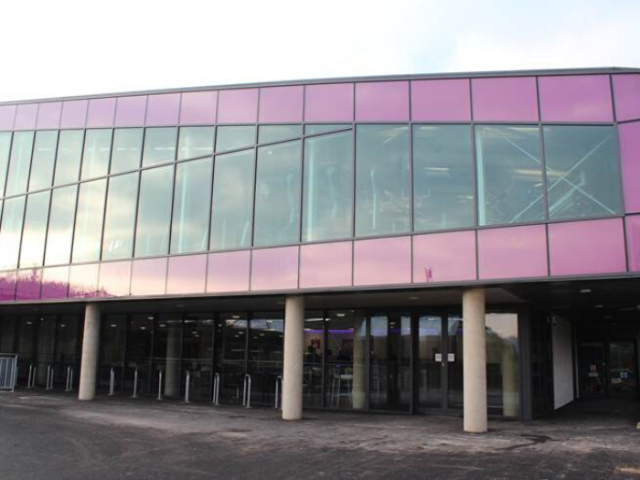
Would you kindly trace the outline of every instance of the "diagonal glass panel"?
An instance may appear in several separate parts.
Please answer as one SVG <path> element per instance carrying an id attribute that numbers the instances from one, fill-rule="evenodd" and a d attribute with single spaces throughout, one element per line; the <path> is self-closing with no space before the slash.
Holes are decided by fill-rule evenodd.
<path id="1" fill-rule="evenodd" d="M 29 191 L 37 190 L 50 187 L 52 183 L 58 138 L 58 131 L 38 131 L 36 134 L 29 186 Z"/>
<path id="2" fill-rule="evenodd" d="M 314 135 L 333 132 L 351 128 L 351 124 L 317 124 L 313 125 L 305 125 L 305 135 Z"/>
<path id="3" fill-rule="evenodd" d="M 27 188 L 28 177 L 30 168 L 31 158 L 34 140 L 34 132 L 18 132 L 14 134 L 7 180 L 6 193 L 7 196 L 25 192 Z"/>
<path id="4" fill-rule="evenodd" d="M 11 148 L 12 134 L 11 132 L 0 132 L 0 196 L 3 196 L 4 192 L 5 183 L 9 158 Z"/>
<path id="5" fill-rule="evenodd" d="M 254 126 L 222 126 L 217 129 L 216 152 L 222 152 L 234 150 L 255 145 L 256 127 Z"/>
<path id="6" fill-rule="evenodd" d="M 278 141 L 294 139 L 301 136 L 302 132 L 302 125 L 264 125 L 259 127 L 259 144 L 278 142 Z"/>
<path id="7" fill-rule="evenodd" d="M 183 160 L 187 159 L 204 157 L 213 154 L 214 146 L 214 127 L 181 127 L 179 135 L 178 156 L 178 160 Z"/>

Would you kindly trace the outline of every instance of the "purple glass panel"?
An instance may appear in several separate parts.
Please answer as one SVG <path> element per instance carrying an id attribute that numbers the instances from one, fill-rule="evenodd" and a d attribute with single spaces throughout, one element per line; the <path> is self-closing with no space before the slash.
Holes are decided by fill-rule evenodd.
<path id="1" fill-rule="evenodd" d="M 38 104 L 23 104 L 18 106 L 15 119 L 14 130 L 31 130 L 35 129 L 36 124 L 36 120 L 38 112 Z"/>
<path id="2" fill-rule="evenodd" d="M 640 216 L 636 215 L 632 216 L 625 217 L 626 226 L 627 242 L 629 270 L 636 272 L 640 271 Z"/>
<path id="3" fill-rule="evenodd" d="M 539 277 L 548 277 L 546 230 L 545 225 L 534 225 L 483 230 L 478 231 L 479 279 L 493 279 Z"/>
<path id="4" fill-rule="evenodd" d="M 180 106 L 180 100 L 181 96 L 178 92 L 173 94 L 151 95 L 148 98 L 146 114 L 146 125 L 158 126 L 163 125 L 176 125 L 178 121 Z"/>
<path id="5" fill-rule="evenodd" d="M 278 248 L 255 250 L 253 252 L 251 280 L 251 290 L 273 290 L 296 289 L 298 284 L 298 247 L 283 247 Z"/>
<path id="6" fill-rule="evenodd" d="M 0 130 L 12 130 L 14 125 L 14 120 L 16 112 L 16 105 L 9 105 L 7 106 L 0 106 Z"/>
<path id="7" fill-rule="evenodd" d="M 76 100 L 74 101 L 67 101 L 63 102 L 61 118 L 60 128 L 84 128 L 86 121 L 88 105 L 88 100 Z"/>
<path id="8" fill-rule="evenodd" d="M 473 102 L 473 115 L 475 121 L 523 121 L 538 122 L 538 109 L 536 83 L 535 77 L 510 77 L 508 78 L 488 78 L 472 80 Z"/>
<path id="9" fill-rule="evenodd" d="M 70 271 L 69 267 L 64 266 L 64 267 L 43 268 L 42 288 L 41 293 L 41 299 L 58 299 L 67 298 L 69 286 L 69 275 Z"/>
<path id="10" fill-rule="evenodd" d="M 608 219 L 606 220 L 599 220 L 553 224 L 549 225 L 549 240 L 551 271 L 551 275 L 571 275 L 598 274 L 622 272 L 626 271 L 625 252 L 622 219 Z"/>
<path id="11" fill-rule="evenodd" d="M 207 293 L 236 292 L 249 290 L 250 266 L 250 251 L 238 251 L 236 252 L 225 252 L 210 254 L 208 258 Z"/>
<path id="12" fill-rule="evenodd" d="M 305 122 L 353 122 L 354 96 L 354 87 L 353 83 L 345 83 L 342 84 L 309 85 L 305 87 Z"/>
<path id="13" fill-rule="evenodd" d="M 131 295 L 136 296 L 165 295 L 166 288 L 167 258 L 156 259 L 138 260 L 133 262 L 133 266 L 131 286 Z"/>
<path id="14" fill-rule="evenodd" d="M 442 233 L 414 236 L 413 241 L 413 283 L 463 281 L 476 279 L 476 237 L 474 231 L 465 231 L 463 232 Z"/>
<path id="15" fill-rule="evenodd" d="M 411 82 L 411 113 L 414 121 L 471 121 L 469 79 L 454 79 L 452 80 L 435 80 L 415 81 Z"/>
<path id="16" fill-rule="evenodd" d="M 101 264 L 99 276 L 98 293 L 98 297 L 121 297 L 128 296 L 130 291 L 131 271 L 131 261 L 125 261 L 123 262 L 111 262 Z"/>
<path id="17" fill-rule="evenodd" d="M 301 246 L 300 261 L 300 288 L 307 288 L 335 287 L 350 286 L 352 283 L 352 242 L 341 242 L 337 243 L 330 243 Z"/>
<path id="18" fill-rule="evenodd" d="M 408 82 L 365 82 L 367 83 L 356 83 L 356 119 L 359 121 L 409 121 L 409 93 Z"/>
<path id="19" fill-rule="evenodd" d="M 109 127 L 113 126 L 116 106 L 116 98 L 105 98 L 103 99 L 93 99 L 89 101 L 87 124 L 88 127 Z"/>
<path id="20" fill-rule="evenodd" d="M 90 264 L 86 265 L 76 265 L 71 267 L 69 282 L 69 298 L 85 297 L 90 298 L 97 296 L 99 269 L 100 264 Z"/>
<path id="21" fill-rule="evenodd" d="M 640 74 L 626 74 L 624 75 L 614 75 L 613 80 L 616 115 L 618 121 L 623 121 L 636 119 L 640 119 Z"/>
<path id="22" fill-rule="evenodd" d="M 354 245 L 354 285 L 379 285 L 411 283 L 411 237 L 398 237 L 396 238 L 376 239 L 356 241 Z"/>
<path id="23" fill-rule="evenodd" d="M 257 119 L 259 89 L 239 89 L 237 90 L 231 90 L 221 91 L 219 94 L 218 119 L 218 123 L 255 123 Z"/>
<path id="24" fill-rule="evenodd" d="M 125 127 L 128 126 L 140 126 L 144 125 L 147 100 L 147 96 L 136 96 L 132 97 L 123 97 L 117 98 L 116 114 L 115 121 L 115 126 Z"/>
<path id="25" fill-rule="evenodd" d="M 51 102 L 49 103 L 41 103 L 39 107 L 37 122 L 37 129 L 55 129 L 59 128 L 62 106 L 62 102 Z"/>
<path id="26" fill-rule="evenodd" d="M 15 296 L 16 284 L 16 271 L 7 271 L 3 272 L 0 272 L 0 301 L 9 301 L 14 300 Z"/>
<path id="27" fill-rule="evenodd" d="M 197 92 L 183 93 L 180 113 L 180 123 L 184 125 L 213 124 L 215 121 L 217 102 L 217 92 L 210 91 L 206 92 Z"/>
<path id="28" fill-rule="evenodd" d="M 609 122 L 613 120 L 613 115 L 609 77 L 605 75 L 577 75 L 573 76 L 563 76 L 539 77 L 539 84 L 542 121 L 593 122 L 598 121 Z"/>
<path id="29" fill-rule="evenodd" d="M 194 255 L 192 256 L 185 256 L 173 257 L 169 259 L 167 287 L 167 294 L 188 294 L 205 293 L 205 288 L 207 261 L 207 255 Z"/>
<path id="30" fill-rule="evenodd" d="M 20 301 L 23 300 L 35 300 L 40 298 L 40 291 L 42 275 L 42 269 L 38 268 L 25 270 L 18 271 L 16 291 L 16 300 Z"/>
<path id="31" fill-rule="evenodd" d="M 288 86 L 286 87 L 278 87 L 262 88 L 260 92 L 259 122 L 286 122 L 299 123 L 302 121 L 303 107 L 303 86 Z"/>
<path id="32" fill-rule="evenodd" d="M 638 186 L 640 183 L 640 122 L 635 122 L 619 125 L 619 133 L 620 149 L 625 210 L 627 212 L 640 212 L 640 190 Z"/>

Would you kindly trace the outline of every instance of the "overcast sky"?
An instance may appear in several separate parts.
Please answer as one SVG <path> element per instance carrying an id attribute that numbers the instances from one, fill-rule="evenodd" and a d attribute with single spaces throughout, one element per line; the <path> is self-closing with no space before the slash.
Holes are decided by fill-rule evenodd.
<path id="1" fill-rule="evenodd" d="M 0 101 L 152 89 L 345 76 L 604 66 L 640 67 L 640 0 L 495 0 L 385 0 L 271 0 L 145 1 L 139 0 L 73 1 L 11 0 L 2 3 L 0 29 L 1 60 Z"/>

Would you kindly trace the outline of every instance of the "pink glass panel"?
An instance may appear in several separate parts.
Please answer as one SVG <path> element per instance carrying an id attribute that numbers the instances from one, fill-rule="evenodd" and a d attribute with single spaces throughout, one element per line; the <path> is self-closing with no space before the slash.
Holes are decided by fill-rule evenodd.
<path id="1" fill-rule="evenodd" d="M 169 259 L 167 287 L 167 294 L 186 294 L 205 293 L 205 288 L 207 261 L 207 255 L 194 255 L 192 256 L 185 256 L 173 257 Z"/>
<path id="2" fill-rule="evenodd" d="M 482 230 L 478 232 L 479 272 L 480 279 L 523 278 L 534 277 L 544 277 L 548 275 L 546 229 L 544 225 L 535 225 Z"/>
<path id="3" fill-rule="evenodd" d="M 17 277 L 16 300 L 34 300 L 40 298 L 40 290 L 42 275 L 42 269 L 38 268 L 36 269 L 32 269 L 19 271 Z"/>
<path id="4" fill-rule="evenodd" d="M 625 208 L 625 212 L 640 212 L 640 186 L 640 122 L 633 122 L 635 123 L 619 124 L 619 131 L 620 151 L 622 167 L 622 174 Z"/>
<path id="5" fill-rule="evenodd" d="M 359 121 L 409 121 L 409 93 L 408 82 L 366 82 L 356 84 L 356 119 Z"/>
<path id="6" fill-rule="evenodd" d="M 253 251 L 251 283 L 251 290 L 274 290 L 293 289 L 297 288 L 298 282 L 298 247 L 283 247 L 279 248 L 256 250 Z"/>
<path id="7" fill-rule="evenodd" d="M 74 101 L 67 101 L 63 102 L 60 128 L 84 128 L 86 121 L 88 104 L 88 100 L 76 100 Z"/>
<path id="8" fill-rule="evenodd" d="M 117 98 L 116 114 L 115 121 L 115 126 L 140 126 L 144 125 L 147 100 L 147 96 L 136 96 L 132 97 L 121 97 Z"/>
<path id="9" fill-rule="evenodd" d="M 547 121 L 587 122 L 594 121 L 609 122 L 613 120 L 613 115 L 609 79 L 608 75 L 577 75 L 573 76 L 539 77 L 539 84 L 542 120 Z"/>
<path id="10" fill-rule="evenodd" d="M 472 80 L 473 102 L 473 116 L 476 121 L 525 121 L 538 122 L 538 109 L 536 83 L 535 77 L 509 77 L 507 78 L 485 78 Z"/>
<path id="11" fill-rule="evenodd" d="M 87 124 L 88 127 L 109 127 L 113 126 L 116 106 L 116 98 L 105 98 L 103 99 L 93 99 L 89 101 Z"/>
<path id="12" fill-rule="evenodd" d="M 43 269 L 42 287 L 41 294 L 41 299 L 57 299 L 66 298 L 68 294 L 69 284 L 69 278 L 70 268 L 65 266 L 66 267 L 56 267 Z"/>
<path id="13" fill-rule="evenodd" d="M 599 274 L 621 272 L 626 271 L 625 252 L 622 219 L 608 219 L 606 220 L 598 220 L 555 224 L 549 225 L 549 241 L 551 268 L 551 275 L 568 275 Z"/>
<path id="14" fill-rule="evenodd" d="M 206 92 L 191 92 L 182 94 L 182 100 L 180 112 L 180 123 L 190 125 L 207 124 L 211 124 L 215 123 L 215 119 L 217 103 L 217 92 L 210 91 Z"/>
<path id="15" fill-rule="evenodd" d="M 352 242 L 341 242 L 337 243 L 330 243 L 301 246 L 300 261 L 300 288 L 307 288 L 334 287 L 350 286 L 352 283 Z"/>
<path id="16" fill-rule="evenodd" d="M 15 296 L 16 284 L 16 271 L 9 271 L 5 272 L 0 272 L 0 301 L 7 301 L 14 300 Z"/>
<path id="17" fill-rule="evenodd" d="M 12 130 L 14 125 L 14 120 L 16 112 L 16 105 L 9 105 L 7 106 L 0 106 L 0 130 Z"/>
<path id="18" fill-rule="evenodd" d="M 137 296 L 160 295 L 164 295 L 166 290 L 167 258 L 161 258 L 159 259 L 138 260 L 133 262 L 133 266 L 131 286 L 131 295 Z"/>
<path id="19" fill-rule="evenodd" d="M 111 262 L 101 264 L 99 277 L 98 292 L 98 297 L 119 297 L 128 296 L 130 291 L 131 271 L 131 261 L 125 261 L 123 262 Z"/>
<path id="20" fill-rule="evenodd" d="M 442 233 L 414 236 L 413 241 L 413 283 L 419 283 L 476 280 L 476 238 L 474 230 L 463 232 Z"/>
<path id="21" fill-rule="evenodd" d="M 354 87 L 353 83 L 346 83 L 343 84 L 309 85 L 305 87 L 305 122 L 353 122 L 354 109 Z"/>
<path id="22" fill-rule="evenodd" d="M 628 254 L 629 270 L 637 272 L 640 271 L 640 216 L 635 215 L 633 216 L 629 216 L 625 218 L 626 225 L 627 243 Z"/>
<path id="23" fill-rule="evenodd" d="M 454 79 L 452 80 L 435 80 L 415 81 L 411 82 L 411 113 L 414 121 L 471 121 L 469 79 Z"/>
<path id="24" fill-rule="evenodd" d="M 31 130 L 35 129 L 38 110 L 38 104 L 23 104 L 18 106 L 15 119 L 14 130 Z"/>
<path id="25" fill-rule="evenodd" d="M 262 88 L 260 92 L 259 122 L 286 122 L 299 123 L 302 121 L 303 107 L 303 86 L 287 86 L 285 87 L 278 87 Z"/>
<path id="26" fill-rule="evenodd" d="M 618 121 L 623 121 L 636 119 L 640 119 L 640 74 L 626 74 L 624 75 L 614 75 L 613 80 L 616 115 Z"/>
<path id="27" fill-rule="evenodd" d="M 250 251 L 238 251 L 236 252 L 226 252 L 210 254 L 208 258 L 207 293 L 249 291 L 250 265 Z"/>
<path id="28" fill-rule="evenodd" d="M 96 297 L 97 295 L 99 268 L 99 264 L 89 264 L 87 265 L 81 265 L 71 266 L 69 285 L 69 298 L 80 297 Z"/>
<path id="29" fill-rule="evenodd" d="M 354 285 L 379 285 L 411 283 L 411 237 L 398 237 L 396 238 L 376 239 L 356 241 L 354 245 Z"/>
<path id="30" fill-rule="evenodd" d="M 258 101 L 258 89 L 240 89 L 236 90 L 228 90 L 219 92 L 218 123 L 255 123 L 257 119 Z"/>
<path id="31" fill-rule="evenodd" d="M 62 106 L 62 102 L 52 102 L 50 103 L 41 103 L 39 107 L 37 122 L 37 129 L 55 129 L 59 128 Z"/>
<path id="32" fill-rule="evenodd" d="M 178 119 L 180 107 L 180 100 L 181 96 L 178 92 L 173 94 L 151 95 L 148 98 L 146 114 L 146 125 L 152 125 L 156 126 L 163 125 L 175 125 L 178 123 Z"/>

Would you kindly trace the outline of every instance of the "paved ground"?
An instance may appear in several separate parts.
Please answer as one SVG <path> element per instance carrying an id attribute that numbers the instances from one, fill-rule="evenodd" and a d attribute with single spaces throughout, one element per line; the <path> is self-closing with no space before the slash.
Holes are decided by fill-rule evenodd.
<path id="1" fill-rule="evenodd" d="M 68 396 L 0 392 L 0 479 L 91 479 L 112 478 L 159 479 L 250 478 L 273 479 L 360 478 L 497 478 L 576 479 L 625 478 L 640 479 L 640 431 L 635 429 L 640 417 L 640 402 L 618 405 L 580 404 L 544 420 L 532 422 L 493 421 L 488 435 L 468 435 L 461 433 L 461 418 L 439 416 L 410 416 L 317 412 L 309 412 L 303 422 L 282 422 L 273 409 L 214 408 L 210 406 L 112 398 L 82 403 Z"/>

